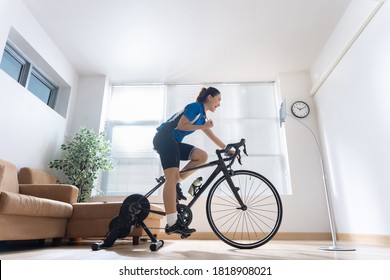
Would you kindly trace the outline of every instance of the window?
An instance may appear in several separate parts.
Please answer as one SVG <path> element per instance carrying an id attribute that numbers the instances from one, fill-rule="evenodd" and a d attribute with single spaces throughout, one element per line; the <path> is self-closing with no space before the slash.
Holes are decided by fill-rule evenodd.
<path id="1" fill-rule="evenodd" d="M 29 64 L 8 42 L 4 51 L 0 66 L 1 70 L 2 69 L 10 76 L 19 83 L 23 85 L 25 83 L 28 72 Z"/>
<path id="2" fill-rule="evenodd" d="M 56 99 L 57 91 L 57 87 L 46 78 L 34 68 L 33 69 L 29 78 L 28 85 L 28 90 L 38 97 L 41 100 L 52 108 L 54 108 Z"/>
<path id="3" fill-rule="evenodd" d="M 56 107 L 55 106 L 57 96 L 58 88 L 54 83 L 50 82 L 49 78 L 43 74 L 35 67 L 9 42 L 7 42 L 3 55 L 1 62 L 0 67 L 3 70 L 11 77 L 16 81 L 26 88 L 46 104 L 52 108 Z"/>
<path id="4" fill-rule="evenodd" d="M 103 182 L 103 195 L 128 195 L 132 193 L 147 193 L 156 183 L 154 179 L 163 174 L 158 155 L 153 149 L 152 142 L 158 125 L 187 104 L 195 100 L 202 86 L 198 85 L 169 85 L 167 86 L 121 86 L 112 88 L 108 113 L 106 120 L 106 128 L 113 145 L 112 154 L 115 164 L 114 170 L 105 175 Z M 249 83 L 247 84 L 226 84 L 206 85 L 216 87 L 222 94 L 221 105 L 215 113 L 208 112 L 208 118 L 214 119 L 213 131 L 226 143 L 237 142 L 242 138 L 247 139 L 247 148 L 249 157 L 243 157 L 243 165 L 235 164 L 235 169 L 248 169 L 256 171 L 268 178 L 282 194 L 290 193 L 287 181 L 287 162 L 284 155 L 284 135 L 281 131 L 278 114 L 279 106 L 275 90 L 274 83 Z M 186 137 L 184 141 L 204 149 L 209 155 L 209 160 L 214 160 L 216 147 L 207 136 L 198 132 Z M 208 177 L 213 168 L 198 171 L 184 182 L 184 190 L 198 176 Z"/>
<path id="5" fill-rule="evenodd" d="M 112 141 L 112 149 L 111 154 L 114 161 L 115 169 L 103 177 L 103 194 L 110 196 L 123 196 L 132 193 L 137 193 L 144 189 L 151 188 L 155 178 L 161 176 L 161 171 L 158 154 L 153 149 L 152 140 L 154 136 L 157 126 L 163 118 L 164 106 L 164 87 L 160 86 L 134 86 L 130 87 L 113 87 L 109 102 L 110 103 L 108 113 L 106 120 L 106 130 L 108 138 Z"/>

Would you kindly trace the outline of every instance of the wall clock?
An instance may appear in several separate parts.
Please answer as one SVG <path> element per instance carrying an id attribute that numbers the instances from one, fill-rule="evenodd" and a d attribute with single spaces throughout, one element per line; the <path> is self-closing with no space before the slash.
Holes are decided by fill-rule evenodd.
<path id="1" fill-rule="evenodd" d="M 299 118 L 303 118 L 307 117 L 310 112 L 310 108 L 308 104 L 302 101 L 297 101 L 293 103 L 291 107 L 291 110 L 294 116 Z"/>

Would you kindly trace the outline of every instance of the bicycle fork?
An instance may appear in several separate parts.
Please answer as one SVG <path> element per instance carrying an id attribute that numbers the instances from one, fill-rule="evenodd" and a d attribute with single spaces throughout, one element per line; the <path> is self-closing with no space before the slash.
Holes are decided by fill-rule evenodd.
<path id="1" fill-rule="evenodd" d="M 235 209 L 246 211 L 244 210 L 247 210 L 247 207 L 241 198 L 240 194 L 239 196 L 239 191 L 240 189 L 234 185 L 234 183 L 231 178 L 231 174 L 229 174 L 235 172 L 232 170 L 228 170 L 225 168 L 223 168 L 222 171 L 231 190 L 240 206 Z"/>

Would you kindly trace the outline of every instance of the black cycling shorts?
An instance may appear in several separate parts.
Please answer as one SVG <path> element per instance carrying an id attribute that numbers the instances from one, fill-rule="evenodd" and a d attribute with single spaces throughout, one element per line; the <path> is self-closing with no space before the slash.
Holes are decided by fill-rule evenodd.
<path id="1" fill-rule="evenodd" d="M 179 168 L 180 164 L 180 160 L 191 160 L 191 156 L 195 148 L 193 145 L 178 142 L 173 136 L 171 132 L 159 131 L 155 136 L 153 140 L 154 149 L 159 153 L 163 170 L 170 168 L 175 167 Z"/>

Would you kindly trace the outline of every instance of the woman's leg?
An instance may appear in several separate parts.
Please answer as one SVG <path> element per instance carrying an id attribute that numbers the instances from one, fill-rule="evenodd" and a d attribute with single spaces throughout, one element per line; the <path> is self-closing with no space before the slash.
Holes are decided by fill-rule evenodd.
<path id="1" fill-rule="evenodd" d="M 172 168 L 168 168 L 164 170 L 164 173 L 166 180 L 163 191 L 163 197 L 165 209 L 165 211 L 167 214 L 172 214 L 177 212 L 176 209 L 176 184 L 178 183 L 179 179 L 179 168 L 173 167 Z"/>
<path id="2" fill-rule="evenodd" d="M 191 155 L 191 157 L 190 162 L 181 170 L 184 170 L 197 166 L 201 165 L 206 163 L 208 159 L 208 154 L 204 151 L 200 149 L 195 147 Z M 180 174 L 180 178 L 184 180 L 185 179 L 194 173 L 197 170 L 192 170 L 194 171 L 185 172 Z"/>
<path id="3" fill-rule="evenodd" d="M 163 195 L 165 210 L 167 218 L 167 225 L 164 231 L 168 234 L 176 233 L 181 235 L 188 236 L 197 230 L 193 229 L 190 229 L 178 221 L 178 215 L 176 207 L 176 185 L 179 179 L 179 168 L 173 167 L 172 168 L 168 168 L 164 170 L 165 178 L 166 176 L 166 181 L 164 186 Z"/>

